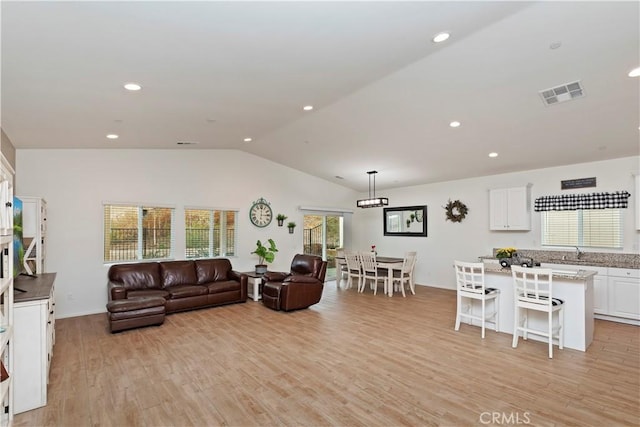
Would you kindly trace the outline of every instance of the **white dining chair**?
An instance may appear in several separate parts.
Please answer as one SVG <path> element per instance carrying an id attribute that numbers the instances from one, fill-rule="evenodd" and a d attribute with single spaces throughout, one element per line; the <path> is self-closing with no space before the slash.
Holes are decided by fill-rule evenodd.
<path id="1" fill-rule="evenodd" d="M 553 274 L 551 269 L 535 268 L 529 268 L 513 265 L 511 267 L 514 289 L 514 327 L 512 347 L 517 348 L 520 333 L 522 333 L 523 339 L 527 339 L 529 333 L 548 338 L 548 357 L 553 359 L 553 339 L 558 338 L 559 349 L 563 349 L 564 339 L 564 301 L 553 297 Z M 533 329 L 529 327 L 529 310 L 533 310 L 547 313 L 547 326 L 546 330 Z M 558 322 L 554 327 L 553 314 L 558 313 Z"/>
<path id="2" fill-rule="evenodd" d="M 405 253 L 405 258 L 409 257 L 413 257 L 414 259 L 412 267 L 410 273 L 410 282 L 409 280 L 410 290 L 414 296 L 415 294 L 415 280 L 414 275 L 415 267 L 417 263 L 417 252 L 415 251 L 410 251 Z"/>
<path id="3" fill-rule="evenodd" d="M 360 264 L 360 260 L 357 252 L 345 251 L 344 256 L 345 256 L 347 272 L 347 283 L 345 289 L 353 288 L 353 279 L 356 278 L 357 282 L 356 289 L 359 289 L 362 277 L 362 273 Z"/>
<path id="4" fill-rule="evenodd" d="M 415 252 L 413 253 L 406 253 L 403 262 L 402 269 L 393 271 L 392 285 L 397 286 L 402 293 L 403 297 L 406 297 L 405 289 L 405 285 L 408 284 L 411 291 L 415 296 L 415 289 L 412 283 L 412 272 L 414 268 L 416 260 Z"/>
<path id="5" fill-rule="evenodd" d="M 381 273 L 377 267 L 376 257 L 374 252 L 361 252 L 359 256 L 362 269 L 362 282 L 359 288 L 359 292 L 363 292 L 366 286 L 367 282 L 370 282 L 370 286 L 373 292 L 375 296 L 377 293 L 378 281 L 384 281 L 383 287 L 385 294 L 387 289 L 386 277 Z"/>
<path id="6" fill-rule="evenodd" d="M 454 265 L 456 273 L 457 293 L 457 308 L 455 330 L 459 330 L 462 318 L 468 319 L 471 325 L 473 320 L 480 321 L 481 329 L 481 338 L 485 339 L 485 323 L 493 323 L 497 333 L 499 322 L 499 290 L 485 286 L 484 262 L 472 262 L 454 261 Z M 481 314 L 477 315 L 473 313 L 473 301 L 479 301 L 481 305 Z M 486 302 L 493 299 L 493 311 L 487 312 Z"/>

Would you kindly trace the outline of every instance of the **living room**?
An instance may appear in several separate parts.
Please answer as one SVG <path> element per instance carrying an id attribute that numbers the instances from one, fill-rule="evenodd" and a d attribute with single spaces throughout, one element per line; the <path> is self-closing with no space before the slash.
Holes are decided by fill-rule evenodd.
<path id="1" fill-rule="evenodd" d="M 530 199 L 559 193 L 562 180 L 596 177 L 598 186 L 568 192 L 625 191 L 633 194 L 622 218 L 622 247 L 611 249 L 581 248 L 585 251 L 640 254 L 635 177 L 640 174 L 638 139 L 638 78 L 627 77 L 628 70 L 639 65 L 637 32 L 624 49 L 634 52 L 615 78 L 596 80 L 597 72 L 587 67 L 569 73 L 564 62 L 552 57 L 540 67 L 561 70 L 547 86 L 501 71 L 485 85 L 496 90 L 502 80 L 512 101 L 536 112 L 511 123 L 502 119 L 514 105 L 489 100 L 487 88 L 477 88 L 486 98 L 464 103 L 478 115 L 451 129 L 447 119 L 453 114 L 449 84 L 455 86 L 460 71 L 438 70 L 438 59 L 448 56 L 447 49 L 434 49 L 396 69 L 334 95 L 323 78 L 312 82 L 320 99 L 313 111 L 303 113 L 301 98 L 254 112 L 255 127 L 198 112 L 198 124 L 185 104 L 172 111 L 167 100 L 154 110 L 160 88 L 172 87 L 151 74 L 140 77 L 141 93 L 129 94 L 120 86 L 131 78 L 123 72 L 104 77 L 93 103 L 104 116 L 83 119 L 79 111 L 93 109 L 81 96 L 60 127 L 50 121 L 56 109 L 36 110 L 39 89 L 25 90 L 26 62 L 6 72 L 3 53 L 3 155 L 15 159 L 15 194 L 45 198 L 48 206 L 47 270 L 56 272 L 56 317 L 61 320 L 51 380 L 58 415 L 43 411 L 36 418 L 17 418 L 18 424 L 94 424 L 98 421 L 116 424 L 341 425 L 376 424 L 375 411 L 381 411 L 381 424 L 483 424 L 482 411 L 517 411 L 521 416 L 532 407 L 541 423 L 554 421 L 547 408 L 526 405 L 524 396 L 513 407 L 508 404 L 514 384 L 501 391 L 499 405 L 481 408 L 499 383 L 490 381 L 473 410 L 461 409 L 451 389 L 442 399 L 429 395 L 433 413 L 427 417 L 427 380 L 413 382 L 386 359 L 371 384 L 358 360 L 366 360 L 375 376 L 376 355 L 409 347 L 426 379 L 439 376 L 430 367 L 450 371 L 445 381 L 458 383 L 457 392 L 468 390 L 465 375 L 454 362 L 438 365 L 452 353 L 455 362 L 470 355 L 493 360 L 508 360 L 513 383 L 518 383 L 518 356 L 542 370 L 570 372 L 577 384 L 589 384 L 580 404 L 592 407 L 603 383 L 616 397 L 622 388 L 629 396 L 602 403 L 597 416 L 577 415 L 568 398 L 557 407 L 559 424 L 570 424 L 571 416 L 585 424 L 609 421 L 625 426 L 639 412 L 631 405 L 640 398 L 636 379 L 639 347 L 637 327 L 599 322 L 597 339 L 587 354 L 566 350 L 548 362 L 541 347 L 511 349 L 509 339 L 494 333 L 483 342 L 471 326 L 454 335 L 455 279 L 453 259 L 476 260 L 499 246 L 543 250 L 541 213 L 532 211 L 530 231 L 498 232 L 489 230 L 489 189 L 530 185 Z M 326 282 L 324 300 L 314 308 L 291 315 L 270 312 L 254 302 L 172 315 L 165 326 L 109 335 L 105 314 L 108 263 L 104 262 L 104 203 L 140 203 L 175 207 L 175 259 L 185 259 L 184 209 L 192 206 L 238 211 L 236 254 L 230 258 L 235 271 L 251 271 L 258 260 L 252 253 L 256 240 L 275 239 L 279 251 L 269 270 L 287 271 L 294 255 L 303 251 L 302 228 L 305 207 L 341 213 L 344 223 L 344 247 L 367 251 L 373 244 L 381 255 L 400 255 L 411 249 L 419 253 L 415 273 L 418 298 L 362 298 L 335 290 L 335 282 Z M 270 332 L 265 322 L 289 333 L 293 342 L 267 346 L 282 365 L 299 353 L 335 376 L 309 371 L 301 361 L 286 388 L 278 391 L 277 380 L 254 366 L 228 365 L 230 372 L 241 374 L 242 393 L 230 373 L 220 384 L 195 384 L 171 378 L 191 399 L 207 388 L 231 396 L 217 407 L 217 415 L 185 415 L 183 424 L 161 410 L 155 419 L 150 408 L 162 408 L 171 394 L 162 389 L 161 397 L 132 397 L 144 418 L 120 414 L 110 419 L 108 405 L 126 405 L 117 393 L 168 386 L 142 382 L 143 371 L 157 373 L 171 357 L 185 357 L 178 351 L 161 352 L 176 341 L 195 352 L 198 345 L 227 362 L 248 350 L 247 359 L 273 369 L 273 363 L 256 349 Z M 384 236 L 382 208 L 358 209 L 355 201 L 368 196 L 366 171 L 378 169 L 376 195 L 390 198 L 389 206 L 427 205 L 427 237 Z M 514 29 L 521 19 L 545 16 L 542 6 L 516 5 L 470 32 L 471 52 L 463 74 L 475 81 L 472 70 L 488 52 L 477 46 L 503 29 Z M 575 78 L 584 78 L 587 96 L 563 105 L 544 106 L 536 91 Z M 249 222 L 249 207 L 261 197 L 299 226 L 291 233 L 274 223 L 260 229 Z M 440 82 L 416 93 L 447 105 L 442 113 L 424 112 L 418 103 L 404 109 L 411 91 L 397 82 L 414 76 L 419 86 Z M 98 399 L 111 368 L 117 381 L 99 411 L 88 402 L 75 419 L 73 403 L 64 399 L 84 393 Z M 566 60 L 586 63 L 572 48 L 573 38 L 563 38 L 564 46 L 549 48 L 563 33 L 557 28 L 555 33 L 539 35 L 541 55 L 552 55 L 569 48 Z M 250 338 L 209 344 L 198 328 L 211 327 L 216 321 Z M 123 368 L 112 368 L 110 358 L 126 358 L 111 347 L 113 343 L 136 350 L 135 360 L 156 360 L 143 368 L 123 361 L 134 372 L 129 380 Z M 380 322 L 397 332 L 413 321 L 405 341 L 394 335 L 384 345 L 368 323 Z M 448 221 L 443 208 L 449 200 L 462 200 L 470 211 L 461 223 Z M 376 400 L 373 390 L 390 400 L 392 387 L 400 387 L 403 401 L 397 413 Z M 304 394 L 301 405 L 271 401 L 269 393 Z M 200 144 L 175 146 L 190 127 Z M 552 381 L 526 385 L 555 388 L 566 397 L 573 392 Z M 322 392 L 331 380 L 349 392 L 328 395 Z M 601 372 L 613 372 L 617 362 L 626 365 L 610 384 Z M 51 70 L 63 88 L 71 85 L 62 72 Z M 304 418 L 314 412 L 336 413 L 335 418 Z M 631 12 L 632 23 L 607 23 L 625 30 L 638 24 Z M 65 97 L 48 92 L 52 104 L 65 105 Z M 275 99 L 289 87 L 274 85 L 269 94 Z M 35 101 L 29 106 L 20 105 L 16 91 Z M 488 148 L 494 141 L 501 156 L 488 158 Z M 259 377 L 271 385 L 267 392 L 252 382 Z M 592 48 L 600 55 L 609 50 L 605 41 Z M 67 370 L 82 370 L 82 386 Z M 370 355 L 348 341 L 369 344 Z M 398 374 L 398 383 L 384 380 L 387 372 Z M 353 335 L 344 332 L 342 321 L 354 326 Z M 420 397 L 403 388 L 401 382 L 420 391 Z M 267 404 L 250 397 L 254 387 Z M 108 132 L 120 133 L 119 140 L 105 140 Z M 233 399 L 250 396 L 247 408 Z M 409 367 L 401 351 L 390 353 Z M 585 12 L 585 27 L 597 19 Z M 411 340 L 432 352 L 424 356 Z M 280 121 L 263 124 L 261 114 Z M 305 374 L 318 380 L 304 387 Z M 607 418 L 606 412 L 622 412 L 620 418 Z M 581 52 L 595 64 L 600 56 Z M 254 141 L 243 142 L 249 127 Z M 447 81 L 442 76 L 449 71 L 457 77 Z M 181 121 L 180 134 L 169 125 Z M 331 366 L 332 351 L 333 346 L 339 356 Z M 484 371 L 473 368 L 472 381 Z M 180 327 L 195 335 L 190 342 Z M 542 405 L 554 402 L 550 391 Z M 264 413 L 282 410 L 281 418 Z M 612 53 L 609 65 L 621 59 Z M 552 119 L 545 112 L 563 112 Z M 225 132 L 234 126 L 234 140 Z M 542 71 L 534 67 L 527 79 Z M 309 351 L 300 350 L 309 338 Z M 311 331 L 303 334 L 294 323 Z M 158 116 L 139 116 L 155 110 Z M 186 373 L 172 364 L 172 372 Z M 358 403 L 348 402 L 350 392 Z M 274 376 L 286 374 L 275 368 Z"/>

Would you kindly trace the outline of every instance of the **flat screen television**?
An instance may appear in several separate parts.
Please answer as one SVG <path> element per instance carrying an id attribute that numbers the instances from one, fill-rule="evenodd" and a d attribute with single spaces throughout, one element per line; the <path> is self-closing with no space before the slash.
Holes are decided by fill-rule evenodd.
<path id="1" fill-rule="evenodd" d="M 19 275 L 25 272 L 24 265 L 23 265 L 25 253 L 23 242 L 23 202 L 18 198 L 14 196 L 13 201 L 13 275 L 14 279 Z"/>

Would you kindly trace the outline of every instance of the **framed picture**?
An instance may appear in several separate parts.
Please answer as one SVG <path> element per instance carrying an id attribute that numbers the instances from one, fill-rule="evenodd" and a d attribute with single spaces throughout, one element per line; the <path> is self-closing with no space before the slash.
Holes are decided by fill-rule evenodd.
<path id="1" fill-rule="evenodd" d="M 415 206 L 383 208 L 383 224 L 385 236 L 402 236 L 427 237 L 427 205 Z"/>

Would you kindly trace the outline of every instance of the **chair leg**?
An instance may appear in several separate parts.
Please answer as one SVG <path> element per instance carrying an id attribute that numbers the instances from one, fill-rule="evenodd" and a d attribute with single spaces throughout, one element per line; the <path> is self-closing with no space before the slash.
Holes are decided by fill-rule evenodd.
<path id="1" fill-rule="evenodd" d="M 549 358 L 553 358 L 553 311 L 549 311 L 548 314 L 548 338 Z"/>
<path id="2" fill-rule="evenodd" d="M 520 321 L 519 316 L 519 310 L 517 306 L 515 307 L 514 316 L 514 326 L 513 333 L 512 348 L 517 348 L 518 343 L 519 331 L 519 325 Z"/>
<path id="3" fill-rule="evenodd" d="M 495 318 L 494 316 L 495 324 L 495 331 L 498 332 L 499 330 L 499 297 L 498 295 L 495 299 L 494 297 Z"/>
<path id="4" fill-rule="evenodd" d="M 402 294 L 403 297 L 406 297 L 405 290 L 405 284 L 403 279 L 400 279 L 399 282 L 400 287 Z"/>
<path id="5" fill-rule="evenodd" d="M 457 301 L 457 311 L 456 316 L 455 331 L 459 331 L 460 326 L 460 322 L 461 316 L 460 317 L 461 311 L 461 298 L 458 294 Z"/>
<path id="6" fill-rule="evenodd" d="M 481 301 L 482 305 L 482 318 L 480 321 L 480 326 L 482 329 L 482 339 L 484 339 L 484 324 L 485 320 L 484 316 L 485 310 L 484 312 L 485 306 L 485 301 L 484 299 Z"/>
<path id="7" fill-rule="evenodd" d="M 559 349 L 563 349 L 564 339 L 564 307 L 562 307 L 559 311 L 559 332 Z"/>

